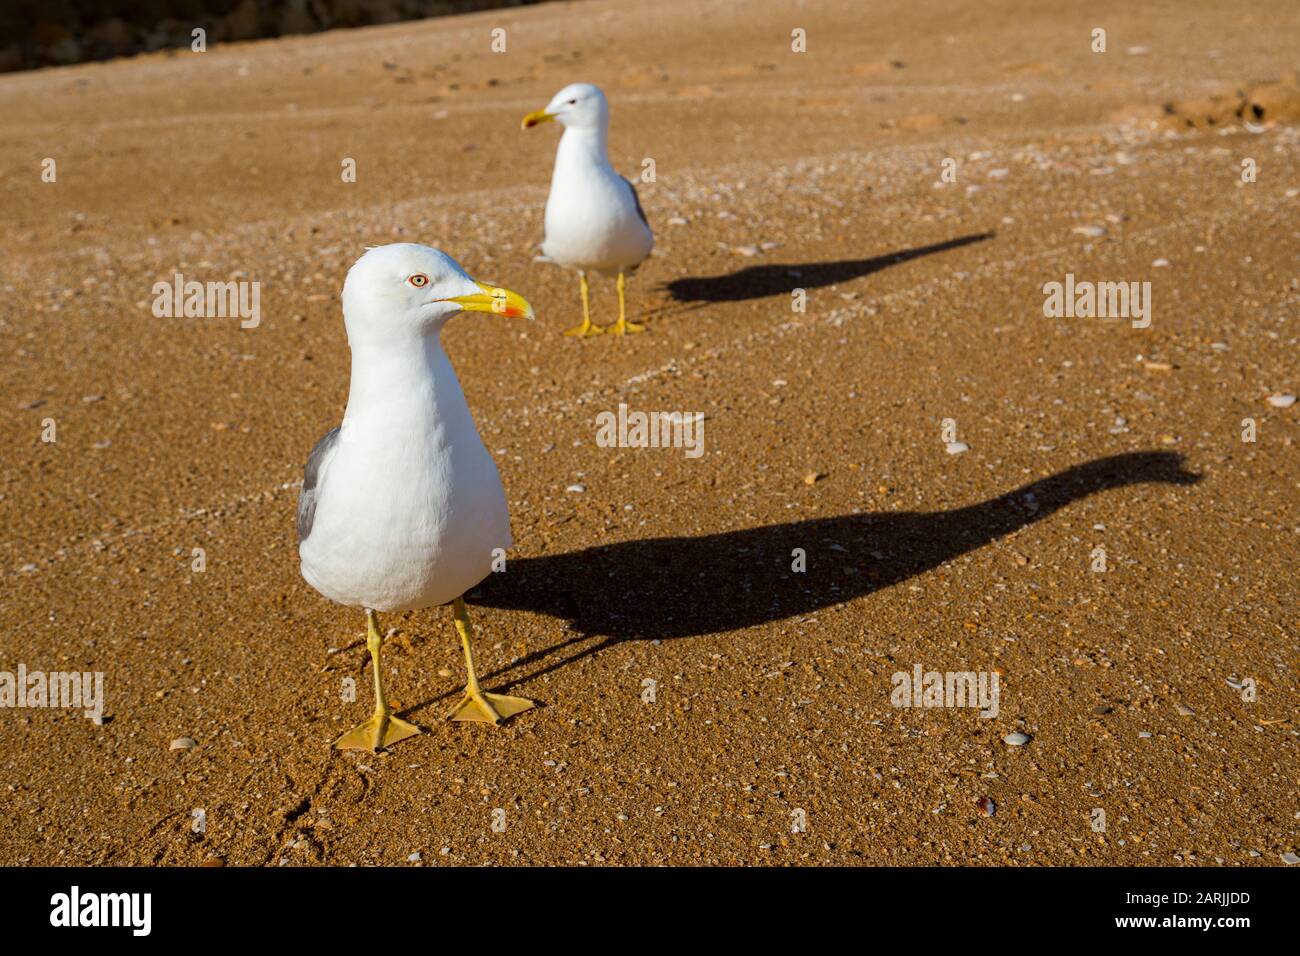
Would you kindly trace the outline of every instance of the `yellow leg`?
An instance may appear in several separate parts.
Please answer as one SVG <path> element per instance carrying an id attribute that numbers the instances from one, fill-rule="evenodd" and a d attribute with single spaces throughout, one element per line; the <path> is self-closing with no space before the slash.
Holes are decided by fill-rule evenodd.
<path id="1" fill-rule="evenodd" d="M 472 629 L 463 600 L 458 597 L 453 603 L 453 618 L 462 642 L 468 675 L 465 696 L 448 716 L 450 720 L 484 722 L 499 724 L 505 719 L 536 706 L 533 701 L 524 698 L 488 693 L 481 689 L 476 675 L 471 648 Z"/>
<path id="2" fill-rule="evenodd" d="M 367 749 L 373 752 L 381 747 L 385 748 L 402 740 L 421 733 L 420 728 L 392 715 L 384 693 L 381 665 L 381 650 L 382 640 L 374 610 L 367 609 L 367 646 L 371 656 L 374 680 L 375 711 L 371 718 L 341 736 L 333 745 L 339 749 Z"/>
<path id="3" fill-rule="evenodd" d="M 619 304 L 619 318 L 617 322 L 610 330 L 613 334 L 638 333 L 645 330 L 645 325 L 628 322 L 625 316 L 625 277 L 621 271 L 618 276 L 617 285 Z"/>
<path id="4" fill-rule="evenodd" d="M 585 337 L 600 334 L 605 330 L 593 324 L 590 319 L 589 302 L 589 293 L 588 284 L 585 272 L 580 271 L 580 285 L 584 319 L 582 324 L 564 331 L 564 336 Z"/>

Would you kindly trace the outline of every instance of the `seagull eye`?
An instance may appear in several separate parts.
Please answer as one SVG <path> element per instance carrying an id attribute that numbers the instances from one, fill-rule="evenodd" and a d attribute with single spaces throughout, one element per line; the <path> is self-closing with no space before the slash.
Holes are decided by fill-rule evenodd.
<path id="1" fill-rule="evenodd" d="M 414 287 L 421 288 L 427 286 L 429 282 L 428 276 L 421 274 L 414 274 L 407 279 Z"/>
<path id="2" fill-rule="evenodd" d="M 568 101 L 568 105 L 576 105 L 577 100 L 575 99 L 571 99 Z"/>

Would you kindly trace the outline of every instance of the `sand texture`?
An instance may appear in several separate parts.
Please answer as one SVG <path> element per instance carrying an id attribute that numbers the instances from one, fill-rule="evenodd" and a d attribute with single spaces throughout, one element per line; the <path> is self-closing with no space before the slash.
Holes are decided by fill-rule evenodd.
<path id="1" fill-rule="evenodd" d="M 1281 864 L 1297 847 L 1299 406 L 1280 397 L 1300 391 L 1297 55 L 1300 6 L 1291 1 L 1046 4 L 1035 0 L 891 4 L 586 0 L 0 75 L 0 379 L 0 670 L 103 672 L 105 720 L 51 707 L 0 709 L 0 864 L 523 864 Z M 329 747 L 372 706 L 363 617 L 314 593 L 299 576 L 294 508 L 307 452 L 341 418 L 350 367 L 338 296 L 346 270 L 368 244 L 425 241 L 535 304 L 537 323 L 466 314 L 443 337 L 508 492 L 515 544 L 506 568 L 469 597 L 485 687 L 543 703 L 500 728 L 444 722 L 464 683 L 460 651 L 446 608 L 386 617 L 385 681 L 402 714 L 429 732 L 374 756 Z M 558 129 L 519 130 L 519 118 L 577 79 L 601 84 L 612 103 L 611 160 L 629 177 L 653 159 L 656 181 L 637 183 L 658 247 L 628 285 L 641 336 L 564 339 L 581 316 L 575 276 L 536 258 Z M 260 320 L 154 317 L 154 282 L 185 278 L 260 282 Z M 892 706 L 893 674 L 922 670 L 997 673 L 1000 712 Z M 629 409 L 704 413 L 704 451 L 599 446 L 596 416 Z M 1150 283 L 1150 326 L 1119 318 L 1044 316 L 1045 284 L 1070 281 Z M 615 320 L 614 284 L 593 279 L 595 319 Z M 1093 28 L 1107 29 L 1107 52 L 1091 51 Z"/>

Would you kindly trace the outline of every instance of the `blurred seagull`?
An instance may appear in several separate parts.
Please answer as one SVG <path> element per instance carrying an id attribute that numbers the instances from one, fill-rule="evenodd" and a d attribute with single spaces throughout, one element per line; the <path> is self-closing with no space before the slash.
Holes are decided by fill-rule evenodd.
<path id="1" fill-rule="evenodd" d="M 541 250 L 548 259 L 579 272 L 584 319 L 582 324 L 564 333 L 579 337 L 602 333 L 604 329 L 590 322 L 587 271 L 596 271 L 606 275 L 618 274 L 619 320 L 610 330 L 617 334 L 644 331 L 644 326 L 626 321 L 624 293 L 625 277 L 649 256 L 655 241 L 633 184 L 617 174 L 607 159 L 609 108 L 603 92 L 593 84 L 578 83 L 563 88 L 545 109 L 528 114 L 521 123 L 526 129 L 554 119 L 566 128 L 558 146 L 551 188 L 545 212 L 545 237 Z"/>
<path id="2" fill-rule="evenodd" d="M 382 638 L 375 612 L 401 611 L 452 603 L 454 624 L 463 644 L 468 678 L 465 696 L 449 715 L 451 719 L 496 723 L 535 705 L 527 699 L 487 693 L 478 685 L 471 648 L 472 632 L 462 595 L 490 574 L 494 550 L 512 545 L 506 499 L 495 464 L 481 440 L 454 371 L 439 339 L 446 321 L 467 311 L 533 318 L 532 306 L 516 293 L 473 281 L 450 256 L 430 247 L 401 242 L 370 249 L 350 268 L 342 294 L 344 320 L 352 355 L 350 391 L 342 425 L 326 433 L 309 455 L 298 505 L 297 520 L 302 577 L 333 602 L 365 609 L 374 683 L 374 716 L 337 739 L 335 748 L 376 750 L 421 732 L 419 728 L 393 715 L 384 694 L 380 656 Z"/>

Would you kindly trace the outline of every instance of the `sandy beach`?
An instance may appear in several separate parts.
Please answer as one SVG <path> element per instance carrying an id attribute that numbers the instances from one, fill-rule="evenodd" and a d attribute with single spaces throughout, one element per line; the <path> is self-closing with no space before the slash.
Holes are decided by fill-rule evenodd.
<path id="1" fill-rule="evenodd" d="M 584 0 L 0 75 L 0 394 L 0 671 L 102 673 L 102 718 L 68 707 L 0 706 L 0 864 L 239 865 L 1273 865 L 1300 851 L 1298 761 L 1300 496 L 1300 381 L 1300 99 L 1294 90 L 1300 10 L 1294 2 L 984 3 L 757 2 Z M 343 413 L 350 361 L 338 297 L 346 271 L 368 245 L 425 242 L 533 302 L 536 323 L 466 314 L 442 338 L 506 488 L 515 543 L 506 566 L 469 595 L 484 686 L 542 703 L 499 728 L 445 722 L 464 682 L 460 648 L 446 608 L 386 616 L 385 679 L 400 713 L 429 732 L 374 755 L 329 747 L 371 708 L 363 615 L 331 604 L 300 578 L 293 516 L 307 452 Z M 518 125 L 575 80 L 599 83 L 611 102 L 610 160 L 636 182 L 657 246 L 629 284 L 629 310 L 646 334 L 575 341 L 559 334 L 581 318 L 576 277 L 537 256 L 558 131 Z M 257 318 L 156 316 L 155 283 L 185 279 L 258 283 Z M 631 411 L 702 414 L 701 452 L 598 443 L 598 415 Z M 968 706 L 900 706 L 897 689 L 920 671 L 997 679 L 996 715 Z M 1079 309 L 1079 284 L 1124 283 L 1124 313 Z M 617 315 L 613 282 L 593 279 L 593 309 L 602 325 Z M 1046 314 L 1053 282 L 1071 314 Z"/>

